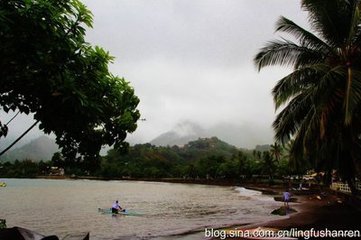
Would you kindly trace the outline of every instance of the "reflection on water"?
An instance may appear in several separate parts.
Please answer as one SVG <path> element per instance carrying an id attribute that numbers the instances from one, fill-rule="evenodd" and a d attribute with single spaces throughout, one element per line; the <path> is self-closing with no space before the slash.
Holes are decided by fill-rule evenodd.
<path id="1" fill-rule="evenodd" d="M 181 234 L 198 230 L 202 231 L 206 227 L 213 227 L 252 222 L 274 217 L 269 214 L 278 203 L 269 200 L 272 198 L 240 188 L 166 183 L 125 181 L 64 180 L 23 179 L 5 179 L 8 187 L 0 189 L 0 218 L 6 219 L 8 227 L 19 226 L 33 230 L 46 235 L 54 234 L 63 237 L 69 233 L 90 232 L 92 239 L 144 239 Z M 100 214 L 97 209 L 111 207 L 113 200 L 119 200 L 122 207 L 143 214 L 139 216 L 119 216 L 113 217 L 109 214 Z"/>

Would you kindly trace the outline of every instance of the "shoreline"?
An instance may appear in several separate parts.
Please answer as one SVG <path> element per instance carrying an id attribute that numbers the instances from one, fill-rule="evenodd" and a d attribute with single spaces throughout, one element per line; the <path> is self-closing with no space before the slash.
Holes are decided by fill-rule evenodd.
<path id="1" fill-rule="evenodd" d="M 355 202 L 351 197 L 343 194 L 339 194 L 333 191 L 325 191 L 318 194 L 302 195 L 297 196 L 299 202 L 295 203 L 290 203 L 290 207 L 298 211 L 295 213 L 290 213 L 287 218 L 247 224 L 248 225 L 231 226 L 223 229 L 229 230 L 242 231 L 254 229 L 258 228 L 279 230 L 298 231 L 309 231 L 312 229 L 315 231 L 321 231 L 326 229 L 331 230 L 356 230 L 361 232 L 359 224 L 361 221 L 361 211 L 354 206 Z M 235 239 L 239 240 L 250 238 L 234 237 L 228 237 L 224 239 Z M 218 237 L 214 237 L 212 238 L 202 238 L 205 239 L 221 239 Z M 282 201 L 279 206 L 283 206 Z M 296 236 L 298 240 L 300 236 Z"/>
<path id="2" fill-rule="evenodd" d="M 300 193 L 294 194 L 298 201 L 294 203 L 290 203 L 290 208 L 296 209 L 297 212 L 288 214 L 288 215 L 278 219 L 254 222 L 246 223 L 232 224 L 221 227 L 213 228 L 207 228 L 208 230 L 212 229 L 219 232 L 222 231 L 226 232 L 231 230 L 240 231 L 261 228 L 283 230 L 288 230 L 297 228 L 299 230 L 304 230 L 313 228 L 318 229 L 323 228 L 323 224 L 318 223 L 323 220 L 318 217 L 325 217 L 325 210 L 321 211 L 318 209 L 328 206 L 332 206 L 335 204 L 340 204 L 335 207 L 338 212 L 338 208 L 344 204 L 337 203 L 337 201 L 342 201 L 343 197 L 336 194 L 336 193 L 330 191 L 320 198 L 322 199 L 317 198 L 322 193 L 316 194 Z M 199 230 L 175 236 L 174 239 L 179 240 L 191 240 L 195 239 L 212 240 L 226 239 L 231 240 L 238 240 L 247 239 L 249 238 L 233 237 L 213 237 L 205 236 L 205 229 L 199 229 Z M 250 186 L 240 186 L 245 188 L 262 192 L 262 194 L 270 196 L 281 195 L 283 188 L 279 186 L 267 187 L 261 184 L 257 186 L 254 184 L 250 184 Z M 274 201 L 279 202 L 279 207 L 283 207 L 283 202 L 274 200 Z M 159 238 L 159 240 L 164 240 L 169 238 Z M 354 226 L 357 226 L 358 220 Z M 331 215 L 335 212 L 332 210 Z M 252 238 L 255 239 L 263 239 L 261 238 Z M 359 229 L 355 227 L 354 229 Z"/>
<path id="3" fill-rule="evenodd" d="M 39 176 L 32 179 L 59 179 L 82 180 L 87 180 L 110 181 L 136 181 L 153 182 L 168 183 L 191 184 L 207 185 L 216 186 L 244 187 L 248 189 L 262 192 L 262 194 L 273 195 L 282 194 L 284 191 L 288 183 L 283 182 L 275 183 L 271 185 L 267 183 L 257 180 L 253 181 L 251 180 L 243 181 L 227 179 L 200 179 L 168 178 L 108 178 L 93 176 L 69 176 L 47 175 Z M 313 184 L 310 191 L 315 189 Z"/>
<path id="4" fill-rule="evenodd" d="M 212 229 L 219 231 L 241 231 L 258 229 L 285 230 L 298 234 L 302 231 L 310 231 L 311 229 L 316 232 L 321 231 L 326 229 L 331 231 L 336 230 L 357 231 L 361 232 L 359 224 L 361 221 L 361 201 L 359 198 L 355 204 L 355 198 L 349 195 L 340 193 L 330 190 L 308 193 L 306 192 L 294 194 L 298 201 L 290 204 L 290 208 L 296 209 L 297 212 L 288 214 L 285 218 L 248 223 L 233 224 L 228 226 Z M 206 240 L 217 240 L 221 239 L 236 240 L 251 239 L 251 238 L 233 237 L 210 237 L 205 236 L 205 229 L 199 231 L 181 236 L 178 236 L 174 239 L 181 240 L 201 239 Z M 260 191 L 266 195 L 274 195 L 278 192 L 278 188 L 266 188 L 263 186 L 256 186 L 252 185 L 249 189 L 247 186 L 241 186 L 248 189 Z M 306 239 L 298 235 L 296 239 Z M 325 239 L 340 239 L 338 238 L 322 238 Z M 280 201 L 280 208 L 284 203 Z M 252 238 L 253 239 L 263 239 L 261 238 Z M 311 240 L 316 238 L 307 238 Z"/>
<path id="5" fill-rule="evenodd" d="M 111 181 L 141 181 L 158 182 L 173 183 L 196 184 L 207 185 L 230 186 L 237 186 L 242 183 L 239 182 L 235 180 L 224 180 L 216 179 L 218 180 L 204 179 L 194 179 L 172 178 L 108 178 L 92 176 L 64 176 L 52 175 L 46 176 L 48 175 L 44 175 L 42 176 L 37 176 L 33 179 L 60 179 L 83 180 L 88 180 Z"/>

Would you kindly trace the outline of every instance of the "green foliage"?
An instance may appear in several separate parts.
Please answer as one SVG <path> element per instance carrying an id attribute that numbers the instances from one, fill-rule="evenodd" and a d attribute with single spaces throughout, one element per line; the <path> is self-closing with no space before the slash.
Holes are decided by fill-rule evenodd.
<path id="1" fill-rule="evenodd" d="M 60 152 L 55 152 L 57 153 L 54 153 L 52 158 L 51 161 L 53 165 L 59 167 L 64 168 L 65 166 L 65 162 Z"/>
<path id="2" fill-rule="evenodd" d="M 268 175 L 271 179 L 276 176 L 279 177 L 290 174 L 288 166 L 289 161 L 280 155 L 280 160 L 276 161 L 268 151 L 263 153 L 255 151 L 254 154 L 243 152 L 236 148 L 216 138 L 204 138 L 189 143 L 182 147 L 157 147 L 150 144 L 139 144 L 129 148 L 129 153 L 125 155 L 114 149 L 110 150 L 102 162 L 99 175 L 109 178 L 119 177 L 132 177 L 137 178 L 141 177 L 150 178 L 165 178 L 169 177 L 176 178 L 189 178 L 193 179 L 197 178 L 208 179 L 235 179 L 240 180 L 250 178 L 254 175 Z"/>
<path id="3" fill-rule="evenodd" d="M 254 60 L 259 69 L 274 65 L 288 65 L 293 67 L 294 71 L 280 80 L 273 89 L 273 95 L 276 108 L 284 107 L 277 116 L 273 124 L 276 134 L 276 140 L 284 143 L 294 138 L 290 151 L 292 164 L 298 168 L 303 165 L 311 164 L 315 169 L 328 171 L 337 168 L 346 180 L 351 181 L 361 166 L 360 158 L 361 148 L 360 136 L 361 132 L 361 33 L 361 27 L 360 2 L 355 0 L 331 0 L 327 1 L 313 0 L 302 0 L 302 6 L 309 14 L 309 20 L 313 32 L 308 31 L 285 17 L 281 17 L 277 23 L 276 31 L 291 35 L 295 41 L 285 39 L 269 42 L 256 56 Z"/>
<path id="4" fill-rule="evenodd" d="M 39 167 L 38 163 L 35 163 L 30 160 L 19 161 L 17 160 L 13 163 L 11 163 L 7 162 L 3 164 L 0 164 L 0 176 L 3 177 L 25 178 L 32 178 L 37 176 L 40 175 Z"/>
<path id="5" fill-rule="evenodd" d="M 50 169 L 52 165 L 50 161 L 47 162 L 41 161 L 38 164 L 38 174 L 43 175 L 48 175 L 50 173 Z"/>
<path id="6" fill-rule="evenodd" d="M 35 120 L 41 123 L 39 127 L 46 133 L 53 132 L 56 136 L 56 142 L 61 147 L 63 156 L 70 164 L 85 161 L 95 163 L 99 162 L 99 152 L 102 145 L 109 145 L 121 149 L 129 146 L 124 141 L 128 132 L 136 131 L 136 123 L 140 116 L 137 107 L 139 100 L 135 95 L 133 90 L 125 79 L 114 76 L 109 72 L 108 66 L 114 59 L 105 50 L 99 47 L 93 47 L 85 41 L 85 27 L 92 27 L 92 14 L 79 0 L 43 0 L 39 1 L 31 0 L 24 1 L 12 0 L 0 1 L 0 78 L 2 84 L 0 90 L 0 105 L 5 112 L 12 110 L 27 114 L 34 113 Z M 0 124 L 1 136 L 6 135 L 7 130 Z"/>
<path id="7" fill-rule="evenodd" d="M 176 146 L 170 147 L 159 147 L 149 144 L 140 144 L 130 147 L 128 153 L 113 149 L 109 150 L 107 155 L 95 162 L 90 161 L 68 162 L 59 152 L 55 153 L 50 162 L 44 162 L 34 163 L 28 160 L 23 162 L 17 161 L 13 163 L 7 162 L 0 164 L 0 177 L 34 177 L 38 175 L 45 175 L 50 174 L 50 167 L 60 167 L 65 169 L 65 174 L 69 176 L 73 175 L 82 176 L 97 176 L 110 179 L 129 178 L 172 178 L 195 179 L 205 179 L 214 180 L 218 179 L 227 180 L 246 181 L 255 177 L 271 180 L 292 174 L 300 173 L 291 169 L 290 162 L 286 150 L 282 149 L 280 159 L 276 160 L 272 155 L 270 151 L 242 151 L 216 138 L 203 138 L 181 147 Z"/>

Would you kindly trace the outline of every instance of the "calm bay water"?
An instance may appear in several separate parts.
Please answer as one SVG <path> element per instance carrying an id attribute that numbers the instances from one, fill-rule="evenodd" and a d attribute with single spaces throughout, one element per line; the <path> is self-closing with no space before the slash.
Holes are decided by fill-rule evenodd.
<path id="1" fill-rule="evenodd" d="M 277 218 L 269 214 L 274 208 L 280 206 L 269 196 L 262 195 L 258 192 L 235 187 L 226 187 L 186 184 L 128 181 L 63 180 L 27 179 L 1 179 L 7 183 L 7 187 L 0 189 L 0 218 L 6 219 L 8 227 L 18 226 L 30 229 L 45 235 L 56 235 L 61 238 L 70 233 L 90 232 L 91 239 L 155 239 L 163 236 L 167 239 L 179 238 L 179 235 L 199 230 L 203 231 L 205 227 L 216 227 L 274 219 Z M 122 207 L 143 214 L 140 216 L 115 216 L 99 213 L 97 208 L 109 208 L 114 200 L 119 200 Z"/>

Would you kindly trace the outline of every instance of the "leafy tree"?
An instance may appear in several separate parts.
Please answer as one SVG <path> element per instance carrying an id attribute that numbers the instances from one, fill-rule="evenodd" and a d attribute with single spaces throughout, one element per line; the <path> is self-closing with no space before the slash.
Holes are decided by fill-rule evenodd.
<path id="1" fill-rule="evenodd" d="M 38 164 L 39 174 L 41 175 L 45 175 L 49 174 L 49 173 L 51 166 L 51 161 L 43 162 L 45 161 L 40 161 Z"/>
<path id="2" fill-rule="evenodd" d="M 228 159 L 224 161 L 226 162 L 221 163 L 217 169 L 217 175 L 220 177 L 228 179 L 236 179 L 240 177 L 239 168 L 240 168 L 239 164 L 241 164 L 233 158 L 234 159 Z"/>
<path id="3" fill-rule="evenodd" d="M 68 162 L 79 163 L 86 161 L 97 162 L 99 158 L 99 152 L 102 145 L 113 145 L 118 149 L 123 149 L 128 146 L 125 140 L 127 133 L 135 131 L 136 123 L 140 116 L 137 107 L 139 100 L 125 79 L 114 76 L 108 71 L 108 66 L 113 60 L 109 53 L 99 47 L 93 47 L 84 40 L 85 34 L 85 27 L 92 27 L 92 13 L 78 0 L 5 0 L 0 2 L 0 77 L 1 81 L 0 96 L 0 107 L 6 112 L 12 110 L 27 114 L 33 113 L 35 121 L 40 123 L 39 128 L 46 133 L 53 132 L 56 136 L 56 142 L 61 147 L 63 155 Z M 3 123 L 0 127 L 0 136 L 6 136 L 7 128 Z"/>
<path id="4" fill-rule="evenodd" d="M 292 152 L 292 148 L 295 140 L 291 139 L 284 145 L 284 157 L 287 162 L 289 166 L 289 173 L 296 174 L 304 174 L 308 169 L 312 169 L 312 166 L 310 166 L 310 163 L 304 159 L 296 158 Z"/>
<path id="5" fill-rule="evenodd" d="M 241 151 L 239 151 L 237 155 L 233 155 L 235 156 L 233 158 L 236 160 L 234 161 L 238 161 L 238 173 L 241 175 L 246 176 L 244 175 L 249 175 L 251 170 L 250 169 L 250 161 L 247 155 Z"/>
<path id="6" fill-rule="evenodd" d="M 52 165 L 58 167 L 64 168 L 65 167 L 65 163 L 63 157 L 62 157 L 60 152 L 55 152 L 57 153 L 54 153 L 51 159 Z"/>
<path id="7" fill-rule="evenodd" d="M 360 161 L 361 103 L 361 25 L 360 4 L 358 0 L 302 0 L 302 6 L 309 14 L 309 20 L 313 32 L 308 31 L 285 17 L 281 17 L 277 23 L 277 31 L 289 34 L 295 38 L 296 42 L 285 39 L 270 42 L 255 56 L 255 62 L 259 69 L 276 64 L 293 66 L 294 71 L 279 81 L 273 89 L 274 100 L 277 108 L 285 105 L 284 109 L 278 114 L 273 124 L 278 141 L 285 142 L 294 136 L 294 143 L 290 152 L 298 162 L 307 159 L 315 166 L 320 169 L 328 169 L 337 167 L 349 184 L 353 192 L 356 192 L 353 183 L 356 169 L 360 166 Z"/>
<path id="8" fill-rule="evenodd" d="M 220 174 L 219 170 L 219 166 L 223 163 L 225 163 L 225 157 L 220 155 L 221 156 L 212 155 L 207 157 L 206 157 L 199 160 L 196 165 L 196 170 L 198 174 L 197 175 L 202 178 L 217 178 Z"/>
<path id="9" fill-rule="evenodd" d="M 105 160 L 101 165 L 101 169 L 100 173 L 102 177 L 109 178 L 118 178 L 122 176 L 122 170 L 119 166 L 114 163 L 105 162 Z"/>
<path id="10" fill-rule="evenodd" d="M 28 159 L 23 160 L 25 161 L 20 161 L 16 160 L 13 164 L 9 163 L 4 164 L 3 167 L 0 172 L 2 176 L 7 177 L 17 177 L 15 178 L 23 177 L 27 177 L 29 178 L 37 176 L 39 171 L 38 164 L 33 162 Z"/>

